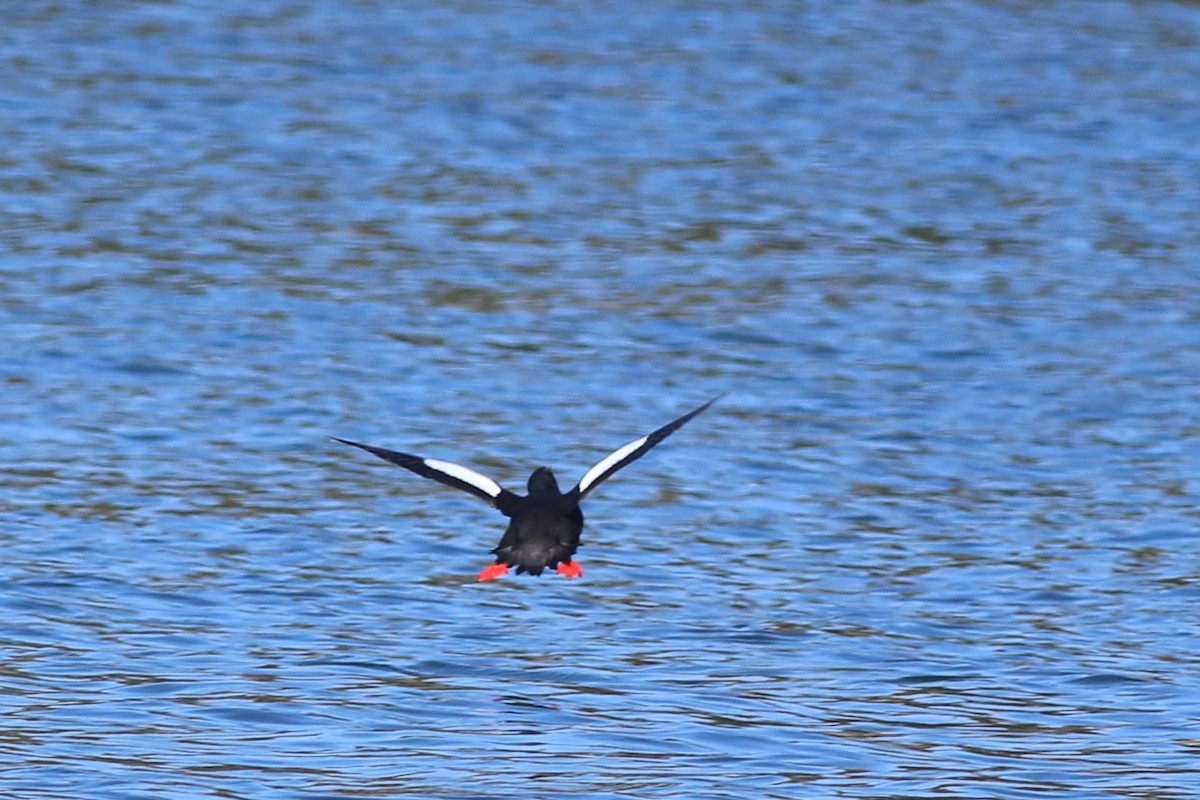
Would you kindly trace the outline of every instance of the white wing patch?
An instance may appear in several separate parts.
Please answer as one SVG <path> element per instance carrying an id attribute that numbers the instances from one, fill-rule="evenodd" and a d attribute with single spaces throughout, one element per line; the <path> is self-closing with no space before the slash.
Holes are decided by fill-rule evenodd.
<path id="1" fill-rule="evenodd" d="M 648 436 L 644 436 L 620 448 L 589 469 L 580 482 L 579 487 L 581 493 L 586 493 L 590 486 L 609 469 L 646 443 Z"/>
<path id="2" fill-rule="evenodd" d="M 494 498 L 501 494 L 502 488 L 494 481 L 489 478 L 466 467 L 449 462 L 433 459 L 424 459 L 424 465 L 462 481 L 484 492 Z"/>

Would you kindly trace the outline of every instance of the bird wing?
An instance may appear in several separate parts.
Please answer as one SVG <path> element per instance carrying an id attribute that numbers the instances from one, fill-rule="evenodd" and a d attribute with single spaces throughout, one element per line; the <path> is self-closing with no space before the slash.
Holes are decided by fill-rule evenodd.
<path id="1" fill-rule="evenodd" d="M 631 442 L 618 449 L 590 468 L 574 489 L 572 494 L 578 493 L 578 499 L 582 500 L 594 487 L 642 456 L 692 419 L 710 407 L 719 397 L 711 400 L 690 412 L 645 436 Z"/>
<path id="2" fill-rule="evenodd" d="M 419 475 L 471 494 L 506 513 L 517 497 L 491 479 L 469 468 L 442 460 L 422 458 L 414 455 L 360 443 L 335 437 L 330 437 L 334 440 L 363 450 L 391 463 L 407 469 Z"/>

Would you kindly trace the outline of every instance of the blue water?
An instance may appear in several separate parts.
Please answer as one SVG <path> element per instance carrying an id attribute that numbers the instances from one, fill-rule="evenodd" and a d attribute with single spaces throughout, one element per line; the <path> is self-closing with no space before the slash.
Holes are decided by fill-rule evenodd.
<path id="1" fill-rule="evenodd" d="M 1200 425 L 1200 7 L 1190 3 L 481 3 L 167 3 L 28 3 L 6 9 L 0 31 L 0 651 L 0 793 L 6 798 L 720 798 L 1040 798 L 1092 800 L 1193 798 L 1200 783 Z M 486 505 L 327 440 L 332 434 L 468 464 L 515 489 L 542 463 L 570 484 L 604 454 L 724 391 L 721 402 L 588 498 L 582 576 L 474 581 L 505 525 Z"/>

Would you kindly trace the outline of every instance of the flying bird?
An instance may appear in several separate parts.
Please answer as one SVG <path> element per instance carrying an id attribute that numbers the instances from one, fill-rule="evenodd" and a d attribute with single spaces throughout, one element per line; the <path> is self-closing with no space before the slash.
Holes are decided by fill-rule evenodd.
<path id="1" fill-rule="evenodd" d="M 466 492 L 488 503 L 510 519 L 509 524 L 493 553 L 496 561 L 479 574 L 479 581 L 495 580 L 515 567 L 517 575 L 526 572 L 537 577 L 548 567 L 569 578 L 582 576 L 582 568 L 573 558 L 578 547 L 584 523 L 580 503 L 594 488 L 624 467 L 638 459 L 692 419 L 709 408 L 718 398 L 714 399 L 649 434 L 620 447 L 590 468 L 576 485 L 566 493 L 562 492 L 552 471 L 544 465 L 534 470 L 527 482 L 528 495 L 522 496 L 503 488 L 493 480 L 465 466 L 332 437 L 336 441 L 358 448 L 419 475 Z"/>

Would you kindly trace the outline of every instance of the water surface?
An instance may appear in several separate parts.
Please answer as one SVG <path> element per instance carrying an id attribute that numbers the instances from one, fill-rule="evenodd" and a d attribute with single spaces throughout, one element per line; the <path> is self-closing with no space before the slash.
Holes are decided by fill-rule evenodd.
<path id="1" fill-rule="evenodd" d="M 1200 373 L 1200 11 L 1193 4 L 755 3 L 401 5 L 279 2 L 26 5 L 7 13 L 0 39 L 0 310 L 6 351 L 0 363 L 0 604 L 0 788 L 10 798 L 527 798 L 1156 798 L 1193 797 L 1200 775 L 1196 375 Z M 582 577 L 473 581 L 504 526 L 486 506 L 327 440 L 332 434 L 470 464 L 515 489 L 542 463 L 572 482 L 604 454 L 723 391 L 726 399 L 588 499 Z"/>

